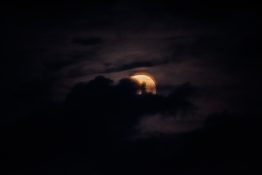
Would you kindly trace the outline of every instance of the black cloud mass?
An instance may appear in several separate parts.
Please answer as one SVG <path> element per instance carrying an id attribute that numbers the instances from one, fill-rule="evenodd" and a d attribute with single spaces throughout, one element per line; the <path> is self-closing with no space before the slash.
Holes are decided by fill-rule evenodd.
<path id="1" fill-rule="evenodd" d="M 168 114 L 174 117 L 181 116 L 185 117 L 197 110 L 191 100 L 197 92 L 189 83 L 183 84 L 174 89 L 170 95 L 166 96 L 148 94 L 137 95 L 137 84 L 128 79 L 123 79 L 114 85 L 112 80 L 99 76 L 87 83 L 79 83 L 70 91 L 63 105 L 50 107 L 31 112 L 27 117 L 7 127 L 1 126 L 2 143 L 1 148 L 4 171 L 10 174 L 96 174 L 158 174 L 174 172 L 193 174 L 197 173 L 208 174 L 254 173 L 259 172 L 258 166 L 255 162 L 255 157 L 259 158 L 257 151 L 260 149 L 258 138 L 259 138 L 260 122 L 259 116 L 233 116 L 226 113 L 219 113 L 210 115 L 204 126 L 189 132 L 173 133 L 162 135 L 141 136 L 142 132 L 136 127 L 145 116 L 156 114 Z"/>

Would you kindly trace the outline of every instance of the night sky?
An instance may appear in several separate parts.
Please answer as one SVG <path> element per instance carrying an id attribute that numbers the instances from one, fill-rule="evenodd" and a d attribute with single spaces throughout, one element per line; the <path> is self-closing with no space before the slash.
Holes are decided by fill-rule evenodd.
<path id="1" fill-rule="evenodd" d="M 259 145 L 261 114 L 261 57 L 258 44 L 261 40 L 260 31 L 261 19 L 258 15 L 259 7 L 254 1 L 214 1 L 210 2 L 189 0 L 177 1 L 74 1 L 52 2 L 39 0 L 8 3 L 0 6 L 1 69 L 1 99 L 3 108 L 0 113 L 0 130 L 1 144 L 0 157 L 3 174 L 36 174 L 40 175 L 81 174 L 100 175 L 105 174 L 156 175 L 238 174 L 260 174 L 262 170 L 256 158 L 261 158 Z M 137 86 L 128 77 L 137 72 L 148 72 L 156 79 L 157 95 L 150 94 L 136 95 Z"/>

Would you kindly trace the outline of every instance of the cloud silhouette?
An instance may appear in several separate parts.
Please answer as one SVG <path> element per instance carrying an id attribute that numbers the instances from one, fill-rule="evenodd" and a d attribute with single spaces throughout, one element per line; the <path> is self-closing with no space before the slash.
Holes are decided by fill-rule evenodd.
<path id="1" fill-rule="evenodd" d="M 166 96 L 149 94 L 139 95 L 136 93 L 139 87 L 133 80 L 129 79 L 122 79 L 115 85 L 112 80 L 99 76 L 92 80 L 87 83 L 81 83 L 76 85 L 68 95 L 65 103 L 71 107 L 77 108 L 71 110 L 78 110 L 87 109 L 93 113 L 94 115 L 106 112 L 112 116 L 117 118 L 118 112 L 122 112 L 132 116 L 133 120 L 137 116 L 141 116 L 146 114 L 165 113 L 173 113 L 171 114 L 183 113 L 184 114 L 192 112 L 197 109 L 191 100 L 195 95 L 197 90 L 190 83 L 186 83 L 176 87 L 170 95 Z M 125 118 L 122 115 L 121 118 Z"/>
<path id="2" fill-rule="evenodd" d="M 258 143 L 260 119 L 256 116 L 236 116 L 225 113 L 211 114 L 204 126 L 193 130 L 184 121 L 180 120 L 185 127 L 178 126 L 174 129 L 169 125 L 163 126 L 165 121 L 178 123 L 174 120 L 176 116 L 183 116 L 196 110 L 191 100 L 197 94 L 197 90 L 189 82 L 176 87 L 170 95 L 166 96 L 149 94 L 137 95 L 137 84 L 129 79 L 123 79 L 116 83 L 109 79 L 102 76 L 99 76 L 89 82 L 77 84 L 68 95 L 66 101 L 60 106 L 55 106 L 34 111 L 24 119 L 17 121 L 15 125 L 11 125 L 7 127 L 1 127 L 3 142 L 1 146 L 1 159 L 4 160 L 4 165 L 7 169 L 5 174 L 27 174 L 31 172 L 35 174 L 63 174 L 63 170 L 71 174 L 77 172 L 82 173 L 105 174 L 109 173 L 120 174 L 151 174 L 176 173 L 180 172 L 186 174 L 215 174 L 214 169 L 218 168 L 217 174 L 224 174 L 228 172 L 247 172 L 258 171 L 252 155 L 255 155 L 260 148 Z M 129 138 L 150 127 L 154 127 L 156 131 L 162 134 L 157 137 L 141 137 L 134 139 Z M 142 126 L 143 130 L 136 130 L 139 122 L 147 120 L 151 116 L 156 122 Z M 163 114 L 175 117 L 161 120 Z M 8 170 L 15 166 L 15 170 Z M 164 131 L 160 129 L 166 127 Z M 189 132 L 184 132 L 185 128 Z"/>

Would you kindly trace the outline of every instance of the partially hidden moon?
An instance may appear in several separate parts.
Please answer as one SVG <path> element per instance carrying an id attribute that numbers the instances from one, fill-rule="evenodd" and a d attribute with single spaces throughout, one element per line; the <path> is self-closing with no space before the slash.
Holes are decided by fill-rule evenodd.
<path id="1" fill-rule="evenodd" d="M 136 82 L 140 87 L 140 88 L 137 93 L 141 95 L 142 94 L 148 93 L 155 94 L 156 94 L 156 83 L 155 78 L 151 75 L 147 73 L 137 73 L 132 75 L 131 74 L 130 79 Z"/>

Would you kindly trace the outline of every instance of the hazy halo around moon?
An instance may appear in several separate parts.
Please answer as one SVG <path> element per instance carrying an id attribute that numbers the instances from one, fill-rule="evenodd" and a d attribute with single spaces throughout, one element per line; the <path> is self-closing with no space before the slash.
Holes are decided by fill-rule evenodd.
<path id="1" fill-rule="evenodd" d="M 141 88 L 141 89 L 138 90 L 138 94 L 147 93 L 156 94 L 156 82 L 153 76 L 147 73 L 143 73 L 144 72 L 140 73 L 136 73 L 130 76 L 130 80 L 131 79 L 138 83 Z M 144 91 L 146 92 L 143 92 L 142 87 L 143 86 L 144 86 Z"/>

